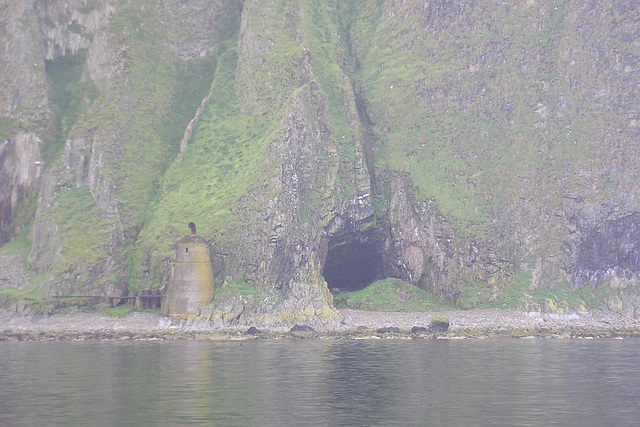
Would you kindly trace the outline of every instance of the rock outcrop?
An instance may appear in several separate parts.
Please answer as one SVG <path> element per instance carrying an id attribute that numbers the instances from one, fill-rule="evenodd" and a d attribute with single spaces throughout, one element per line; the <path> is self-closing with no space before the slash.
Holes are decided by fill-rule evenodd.
<path id="1" fill-rule="evenodd" d="M 42 168 L 40 153 L 40 140 L 35 134 L 19 133 L 0 143 L 0 242 L 5 243 L 23 231 L 28 222 L 29 218 L 15 218 L 20 203 L 24 201 L 27 196 L 34 193 Z M 22 215 L 28 216 L 31 212 L 25 211 Z"/>

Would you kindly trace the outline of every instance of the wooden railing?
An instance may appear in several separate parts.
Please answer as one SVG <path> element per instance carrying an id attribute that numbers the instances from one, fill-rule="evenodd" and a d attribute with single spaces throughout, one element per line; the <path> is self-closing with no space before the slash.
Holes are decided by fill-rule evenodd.
<path id="1" fill-rule="evenodd" d="M 39 304 L 46 305 L 51 304 L 57 309 L 74 306 L 79 307 L 90 307 L 104 303 L 108 303 L 110 307 L 118 306 L 126 303 L 129 306 L 137 310 L 160 309 L 163 296 L 158 289 L 137 291 L 135 294 L 123 296 L 86 295 L 53 296 L 51 301 L 39 301 Z"/>

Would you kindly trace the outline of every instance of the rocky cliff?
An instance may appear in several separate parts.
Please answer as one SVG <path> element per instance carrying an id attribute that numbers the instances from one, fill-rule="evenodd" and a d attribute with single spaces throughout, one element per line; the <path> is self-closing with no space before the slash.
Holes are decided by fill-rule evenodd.
<path id="1" fill-rule="evenodd" d="M 640 293 L 638 166 L 640 5 L 637 1 L 579 3 L 564 1 L 491 2 L 487 1 L 244 1 L 216 0 L 180 1 L 0 0 L 0 75 L 0 242 L 5 244 L 0 269 L 19 273 L 0 275 L 2 288 L 37 288 L 46 295 L 119 293 L 166 286 L 173 247 L 192 220 L 213 246 L 214 276 L 221 291 L 204 317 L 224 323 L 260 318 L 272 322 L 335 318 L 331 293 L 360 288 L 380 278 L 397 277 L 466 307 L 488 305 L 516 307 L 577 291 L 634 314 Z M 242 298 L 230 290 L 250 290 Z"/>

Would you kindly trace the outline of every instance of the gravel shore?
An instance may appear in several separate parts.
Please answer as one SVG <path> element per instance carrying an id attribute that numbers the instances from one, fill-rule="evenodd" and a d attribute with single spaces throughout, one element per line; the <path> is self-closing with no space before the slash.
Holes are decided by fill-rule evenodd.
<path id="1" fill-rule="evenodd" d="M 526 312 L 515 310 L 503 310 L 495 309 L 434 312 L 373 312 L 345 309 L 340 311 L 344 318 L 345 327 L 362 326 L 374 329 L 384 327 L 394 327 L 409 330 L 414 326 L 428 326 L 432 317 L 436 315 L 443 315 L 449 319 L 451 332 L 478 331 L 486 332 L 507 331 L 571 330 L 579 330 L 590 329 L 594 331 L 633 330 L 640 331 L 640 320 L 630 318 L 621 313 L 606 311 L 599 311 L 579 312 L 564 314 L 544 314 L 536 312 Z"/>
<path id="2" fill-rule="evenodd" d="M 400 331 L 396 336 L 416 336 L 410 332 L 414 326 L 428 328 L 433 315 L 445 315 L 451 324 L 447 333 L 436 334 L 424 333 L 422 337 L 450 338 L 523 337 L 554 337 L 558 338 L 579 337 L 640 337 L 640 320 L 627 317 L 620 313 L 607 311 L 595 311 L 564 314 L 552 314 L 530 313 L 513 310 L 479 310 L 432 312 L 378 312 L 344 309 L 339 311 L 344 318 L 340 324 L 311 333 L 310 337 L 375 337 L 381 335 L 380 328 L 396 328 Z M 23 317 L 8 315 L 0 315 L 0 340 L 115 340 L 138 339 L 237 339 L 254 337 L 245 335 L 245 328 L 221 331 L 200 326 L 194 327 L 180 324 L 152 313 L 134 312 L 122 319 L 94 313 L 57 314 L 45 317 Z M 287 337 L 287 330 L 262 331 L 258 336 L 266 338 Z"/>

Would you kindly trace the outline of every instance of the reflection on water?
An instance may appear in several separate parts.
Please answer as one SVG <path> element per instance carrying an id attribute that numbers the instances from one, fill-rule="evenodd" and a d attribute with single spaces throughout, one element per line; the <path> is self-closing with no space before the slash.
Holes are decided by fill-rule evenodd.
<path id="1" fill-rule="evenodd" d="M 640 417 L 637 397 L 640 393 L 640 340 L 601 340 L 369 341 L 258 340 L 241 342 L 14 343 L 0 343 L 0 425 L 56 424 L 61 425 L 247 425 L 551 425 L 634 425 Z"/>

